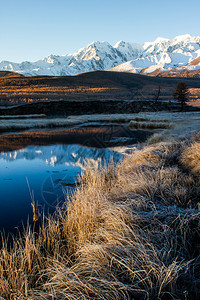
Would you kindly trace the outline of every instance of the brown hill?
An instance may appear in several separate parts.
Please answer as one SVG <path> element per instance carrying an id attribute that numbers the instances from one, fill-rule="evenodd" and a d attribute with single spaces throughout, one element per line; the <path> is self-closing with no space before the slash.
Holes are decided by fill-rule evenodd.
<path id="1" fill-rule="evenodd" d="M 200 63 L 200 56 L 190 62 L 190 65 L 199 65 Z"/>
<path id="2" fill-rule="evenodd" d="M 172 99 L 172 94 L 176 85 L 180 78 L 172 78 L 154 77 L 135 74 L 122 72 L 100 71 L 95 71 L 93 72 L 85 73 L 74 76 L 53 77 L 47 76 L 35 76 L 31 77 L 17 76 L 12 76 L 12 74 L 0 77 L 0 101 L 1 105 L 7 105 L 27 103 L 42 101 L 83 100 L 118 99 L 147 100 L 154 99 L 159 87 L 161 88 L 160 99 L 167 100 Z M 183 79 L 191 90 L 200 91 L 200 83 L 198 79 L 192 78 Z"/>
<path id="3" fill-rule="evenodd" d="M 175 68 L 171 70 L 159 73 L 158 76 L 163 77 L 171 77 L 188 78 L 199 78 L 200 76 L 200 70 L 189 70 L 185 68 L 182 68 L 178 67 L 180 68 Z M 153 74 L 148 74 L 151 75 Z"/>
<path id="4" fill-rule="evenodd" d="M 159 68 L 154 71 L 150 73 L 148 73 L 148 76 L 159 76 L 160 75 L 162 71 L 161 68 Z M 141 75 L 145 75 L 145 71 L 149 68 L 147 67 L 145 68 L 143 68 L 140 73 Z"/>
<path id="5" fill-rule="evenodd" d="M 148 76 L 167 77 L 192 78 L 199 78 L 200 76 L 200 70 L 196 69 L 197 70 L 191 70 L 185 66 L 181 67 L 177 67 L 164 72 L 159 68 L 154 71 L 150 73 L 148 73 Z M 200 57 L 199 57 L 189 63 L 191 64 L 189 65 L 194 66 L 200 64 Z M 140 74 L 145 74 L 148 67 L 141 70 Z"/>
<path id="6" fill-rule="evenodd" d="M 20 74 L 15 72 L 5 71 L 0 71 L 0 77 L 22 77 L 24 76 Z"/>

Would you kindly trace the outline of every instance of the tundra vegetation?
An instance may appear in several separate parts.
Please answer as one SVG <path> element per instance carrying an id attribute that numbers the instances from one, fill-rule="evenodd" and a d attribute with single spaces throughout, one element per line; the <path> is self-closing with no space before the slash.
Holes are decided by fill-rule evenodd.
<path id="1" fill-rule="evenodd" d="M 89 168 L 83 175 L 72 198 L 67 199 L 63 207 L 57 210 L 55 214 L 48 217 L 44 217 L 38 230 L 34 232 L 29 227 L 17 237 L 13 237 L 12 245 L 7 243 L 3 237 L 0 258 L 0 295 L 2 299 L 108 299 L 200 299 L 200 258 L 199 254 L 200 244 L 199 224 L 200 218 L 199 210 L 200 172 L 200 135 L 192 140 L 183 139 L 175 142 L 162 142 L 147 146 L 126 157 L 117 165 L 110 164 L 108 168 L 100 171 Z"/>

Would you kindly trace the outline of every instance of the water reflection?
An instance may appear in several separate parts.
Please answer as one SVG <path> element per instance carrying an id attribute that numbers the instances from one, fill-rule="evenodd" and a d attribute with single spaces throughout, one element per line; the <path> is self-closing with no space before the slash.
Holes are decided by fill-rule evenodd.
<path id="1" fill-rule="evenodd" d="M 85 169 L 86 165 L 89 163 L 97 167 L 101 164 L 104 164 L 112 159 L 116 162 L 122 158 L 122 154 L 105 148 L 98 149 L 85 147 L 77 145 L 53 145 L 51 146 L 38 146 L 36 147 L 30 146 L 21 150 L 9 152 L 4 152 L 0 153 L 0 230 L 12 231 L 13 227 L 20 226 L 22 220 L 25 224 L 28 216 L 32 219 L 31 199 L 28 184 L 33 192 L 35 201 L 37 201 L 41 210 L 44 209 L 49 211 L 53 211 L 56 205 L 64 200 L 66 190 L 70 194 L 74 188 L 74 184 L 81 173 L 81 170 Z"/>

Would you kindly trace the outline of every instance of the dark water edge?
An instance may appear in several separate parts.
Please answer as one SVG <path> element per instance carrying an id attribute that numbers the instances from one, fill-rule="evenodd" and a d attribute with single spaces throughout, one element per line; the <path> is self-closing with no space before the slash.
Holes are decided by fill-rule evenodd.
<path id="1" fill-rule="evenodd" d="M 11 151 L 23 148 L 24 147 L 32 145 L 47 145 L 60 144 L 64 145 L 71 144 L 77 144 L 89 147 L 102 148 L 117 146 L 131 145 L 144 142 L 156 131 L 148 130 L 131 130 L 128 124 L 118 125 L 111 124 L 109 125 L 82 126 L 75 128 L 70 129 L 50 130 L 40 130 L 34 131 L 30 130 L 25 132 L 17 133 L 12 133 L 0 136 L 0 151 Z"/>
<path id="2" fill-rule="evenodd" d="M 93 100 L 72 100 L 40 101 L 18 105 L 16 105 L 0 108 L 0 115 L 21 115 L 36 114 L 40 113 L 49 116 L 61 115 L 63 116 L 72 115 L 95 114 L 105 114 L 110 113 L 115 114 L 122 113 L 135 113 L 147 111 L 156 111 L 169 110 L 168 104 L 167 102 L 159 101 L 156 105 L 154 99 L 152 100 L 134 99 L 136 100 L 124 99 L 101 99 L 97 100 L 91 99 Z"/>

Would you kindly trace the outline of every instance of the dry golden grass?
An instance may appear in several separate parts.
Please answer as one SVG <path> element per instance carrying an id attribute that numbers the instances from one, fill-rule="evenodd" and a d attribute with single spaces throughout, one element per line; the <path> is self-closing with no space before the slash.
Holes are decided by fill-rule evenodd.
<path id="1" fill-rule="evenodd" d="M 97 71 L 72 76 L 60 76 L 56 77 L 48 76 L 16 77 L 8 77 L 8 75 L 0 77 L 1 98 L 0 105 L 7 105 L 27 103 L 41 101 L 69 100 L 108 99 L 124 99 L 147 100 L 154 100 L 158 90 L 158 87 L 161 86 L 161 91 L 160 100 L 168 100 L 172 98 L 172 94 L 175 86 L 179 80 L 175 78 L 165 79 L 157 77 L 147 76 L 142 76 L 138 74 L 133 74 L 125 72 Z M 199 85 L 198 81 L 192 78 L 184 79 L 190 91 L 190 99 L 200 95 Z M 17 75 L 12 73 L 15 76 Z"/>
<path id="2" fill-rule="evenodd" d="M 110 79 L 104 78 L 100 80 L 93 75 L 92 79 L 85 76 L 76 76 L 54 77 L 47 76 L 35 77 L 15 77 L 11 78 L 7 76 L 8 77 L 0 77 L 1 97 L 1 103 L 8 104 L 25 103 L 29 103 L 37 101 L 70 100 L 75 99 L 87 100 L 91 96 L 93 100 L 95 97 L 106 98 L 118 98 L 122 97 L 124 93 L 128 94 L 126 88 Z"/>
<path id="3" fill-rule="evenodd" d="M 163 123 L 162 121 L 160 122 L 150 121 L 152 120 L 146 121 L 141 121 L 133 120 L 132 122 L 131 120 L 129 124 L 130 128 L 137 129 L 168 129 L 173 128 L 173 125 L 171 123 L 164 121 Z"/>
<path id="4" fill-rule="evenodd" d="M 83 175 L 78 188 L 72 199 L 67 201 L 62 209 L 58 209 L 55 215 L 43 220 L 37 234 L 28 229 L 21 238 L 15 240 L 12 248 L 8 249 L 5 242 L 2 248 L 0 259 L 0 296 L 5 299 L 108 299 L 198 299 L 200 295 L 200 273 L 199 254 L 200 240 L 199 227 L 200 215 L 198 211 L 199 193 L 199 177 L 194 174 L 194 165 L 200 167 L 199 152 L 197 145 L 184 141 L 175 143 L 162 143 L 136 151 L 133 155 L 127 157 L 116 166 L 111 163 L 110 167 L 100 172 L 91 168 Z M 189 164 L 194 149 L 197 155 L 192 156 L 193 163 Z"/>
<path id="5" fill-rule="evenodd" d="M 192 170 L 193 173 L 197 175 L 200 175 L 200 142 L 194 142 L 193 144 L 186 148 L 182 154 L 182 163 L 187 167 Z"/>

